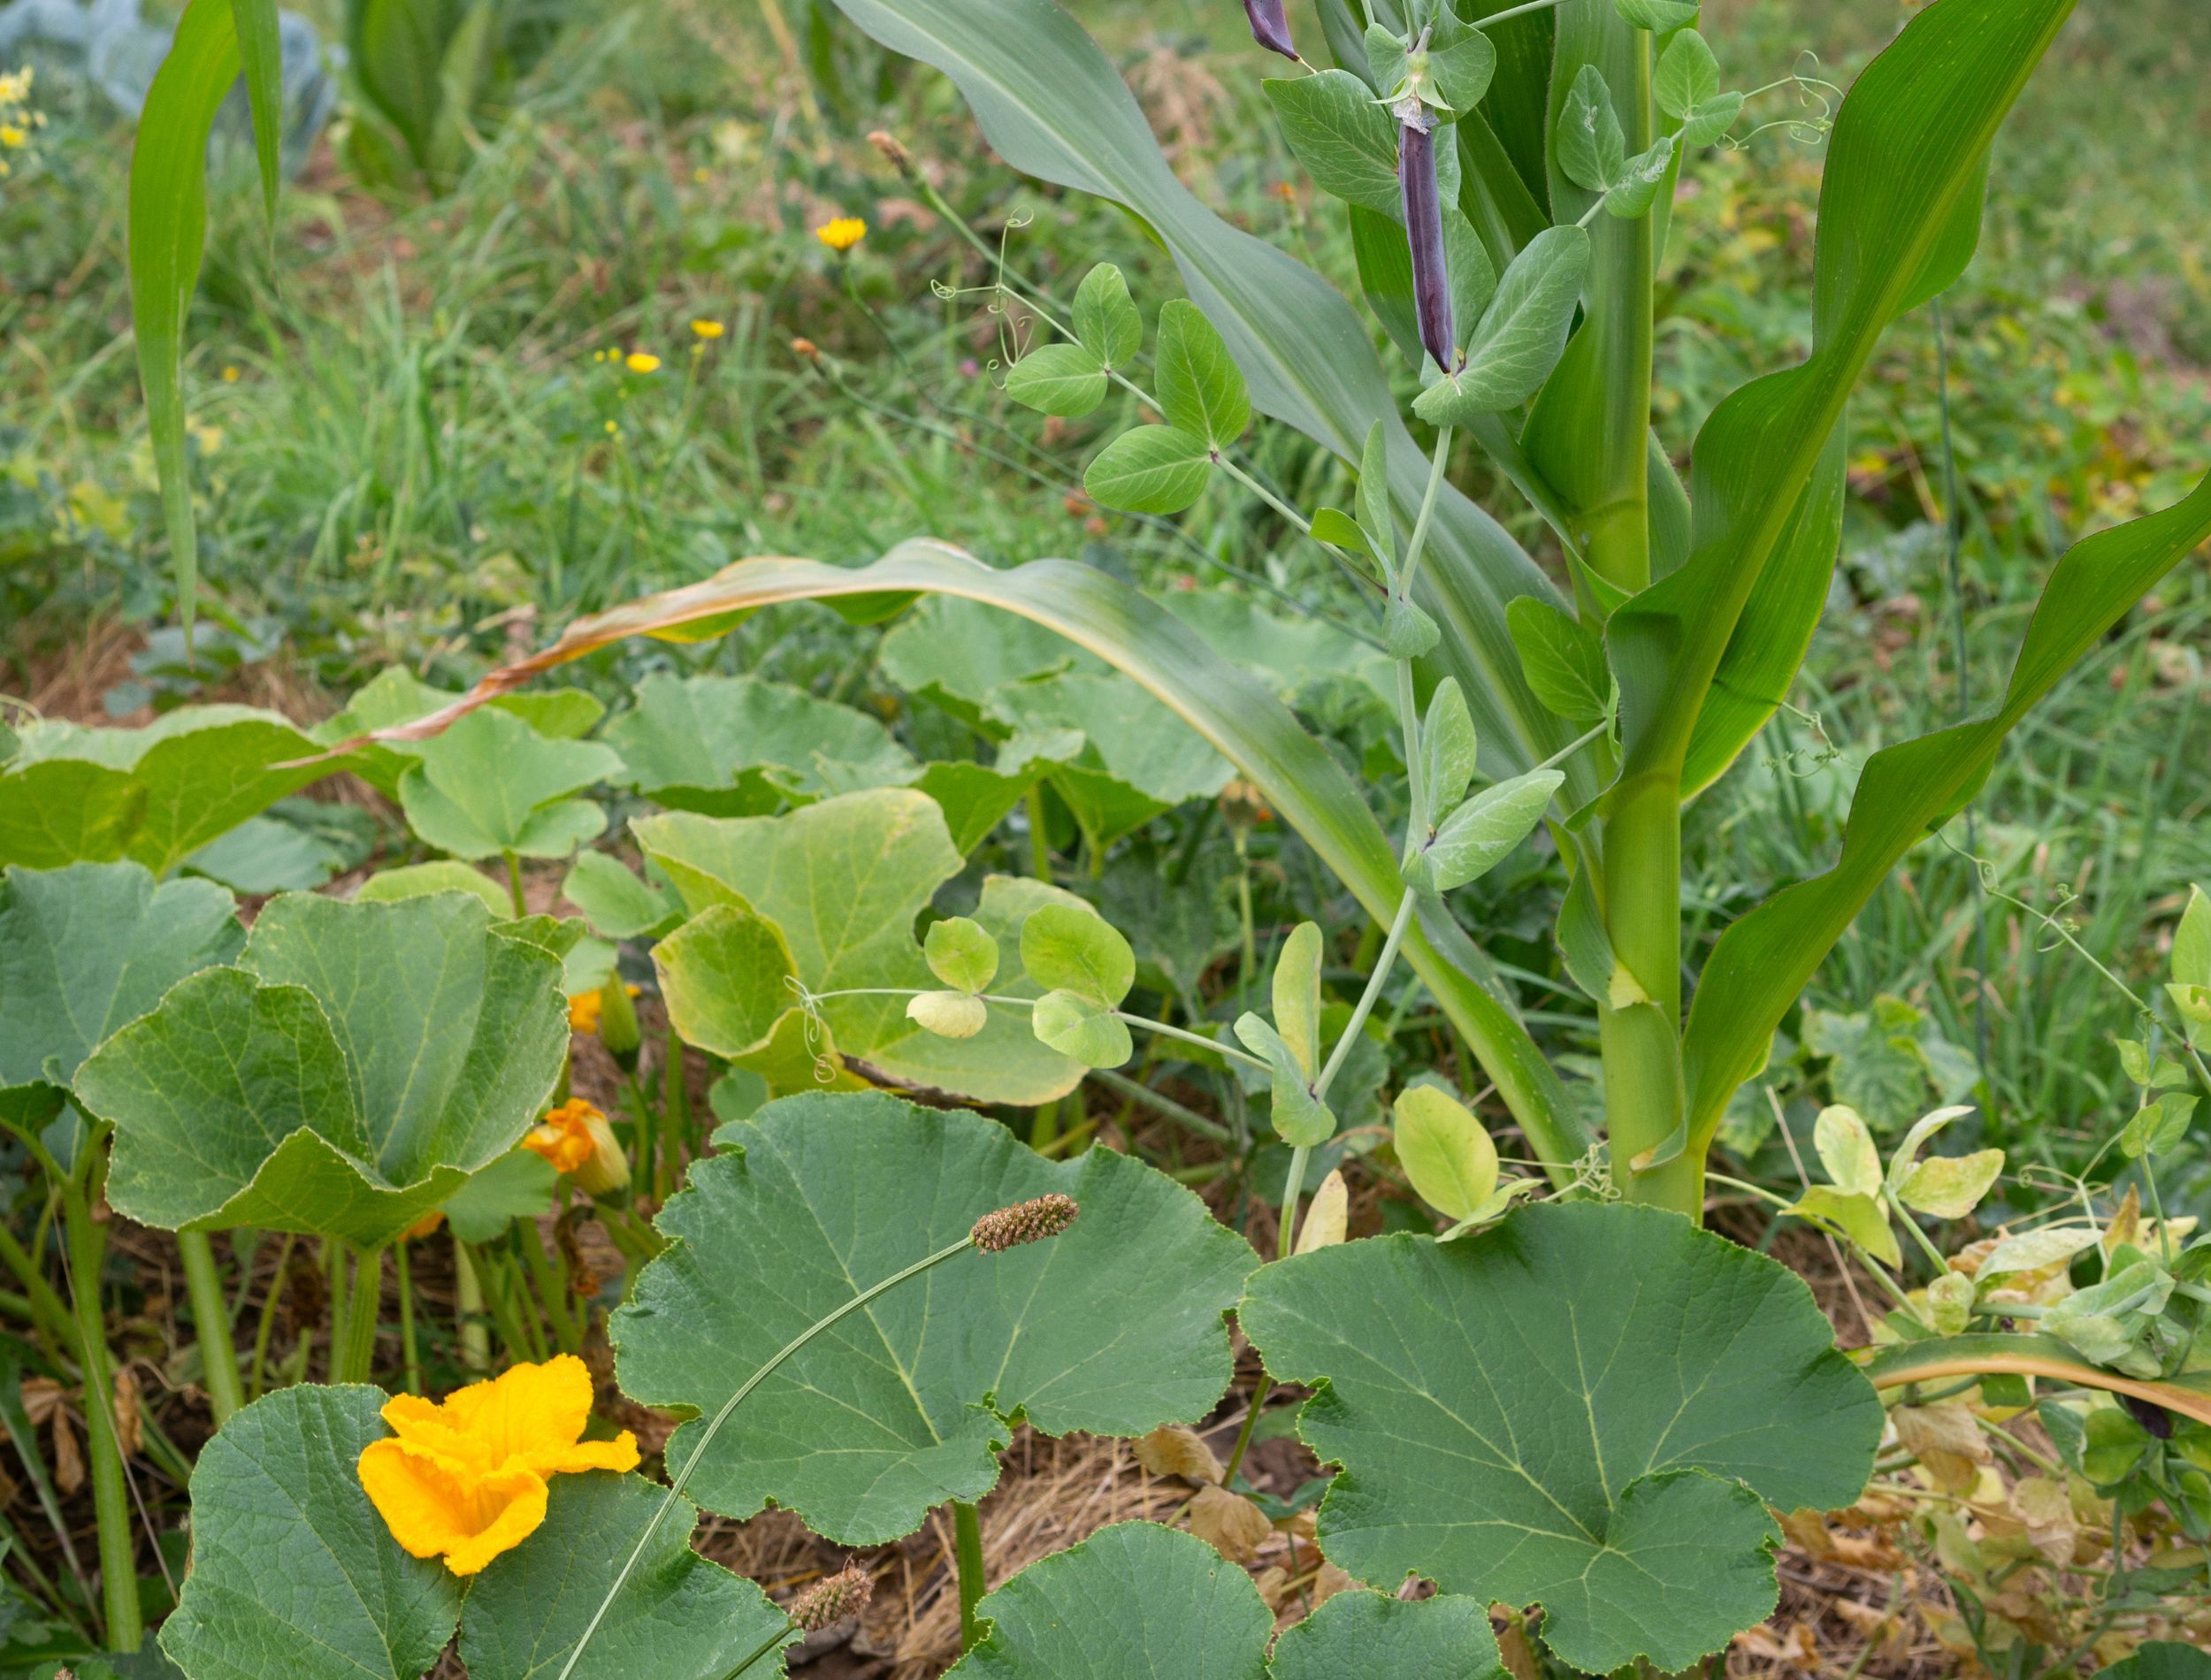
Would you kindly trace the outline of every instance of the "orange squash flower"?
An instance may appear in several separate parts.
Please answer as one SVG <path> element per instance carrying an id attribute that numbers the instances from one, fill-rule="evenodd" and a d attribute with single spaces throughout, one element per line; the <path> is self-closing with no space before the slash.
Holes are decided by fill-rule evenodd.
<path id="1" fill-rule="evenodd" d="M 627 1430 L 610 1441 L 582 1441 L 593 1395 L 592 1378 L 581 1360 L 563 1354 L 542 1364 L 519 1363 L 494 1379 L 460 1388 L 439 1403 L 405 1394 L 390 1398 L 380 1414 L 395 1435 L 369 1444 L 358 1460 L 357 1472 L 369 1498 L 402 1547 L 417 1558 L 442 1557 L 454 1575 L 470 1577 L 531 1535 L 544 1520 L 550 1476 L 592 1470 L 630 1470 L 640 1461 L 636 1439 Z"/>
<path id="2" fill-rule="evenodd" d="M 629 1182 L 630 1166 L 603 1111 L 586 1101 L 573 1098 L 551 1110 L 522 1140 L 522 1146 L 548 1160 L 558 1172 L 569 1175 L 585 1194 L 595 1196 L 606 1195 Z"/>

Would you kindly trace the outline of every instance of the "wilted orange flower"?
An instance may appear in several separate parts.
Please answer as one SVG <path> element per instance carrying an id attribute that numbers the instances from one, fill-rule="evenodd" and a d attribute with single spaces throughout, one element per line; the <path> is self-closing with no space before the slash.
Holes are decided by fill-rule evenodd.
<path id="1" fill-rule="evenodd" d="M 816 238 L 828 248 L 840 255 L 846 253 L 861 241 L 868 231 L 865 220 L 856 217 L 838 216 L 815 229 Z"/>
<path id="2" fill-rule="evenodd" d="M 580 1359 L 563 1354 L 542 1364 L 519 1363 L 494 1379 L 458 1389 L 440 1403 L 404 1394 L 389 1399 L 380 1414 L 395 1435 L 368 1445 L 356 1467 L 364 1491 L 399 1544 L 416 1558 L 441 1556 L 455 1575 L 471 1576 L 532 1533 L 546 1516 L 549 1476 L 591 1470 L 628 1471 L 640 1461 L 635 1437 L 626 1430 L 611 1441 L 582 1441 L 593 1394 L 590 1374 Z"/>

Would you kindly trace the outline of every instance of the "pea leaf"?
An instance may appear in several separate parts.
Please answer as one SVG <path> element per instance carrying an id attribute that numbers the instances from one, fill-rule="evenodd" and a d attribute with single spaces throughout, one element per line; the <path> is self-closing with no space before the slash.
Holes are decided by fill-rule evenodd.
<path id="1" fill-rule="evenodd" d="M 922 992 L 908 999 L 906 1009 L 907 1017 L 937 1037 L 965 1040 L 978 1035 L 989 1024 L 989 1007 L 983 1000 L 962 991 L 950 989 Z M 1053 1041 L 1038 1034 L 1049 1044 Z"/>
<path id="2" fill-rule="evenodd" d="M 1809 1187 L 1787 1210 L 1830 1227 L 1891 1268 L 1901 1265 L 1901 1253 L 1886 1207 L 1873 1194 L 1816 1185 Z"/>
<path id="3" fill-rule="evenodd" d="M 1562 172 L 1575 184 L 1593 193 L 1603 193 L 1621 178 L 1626 164 L 1626 137 L 1603 74 L 1595 64 L 1585 64 L 1572 83 L 1558 118 L 1554 141 L 1554 155 Z"/>
<path id="4" fill-rule="evenodd" d="M 1193 303 L 1179 299 L 1171 301 L 1160 309 L 1154 373 L 1155 393 L 1168 426 L 1205 439 L 1214 452 L 1231 447 L 1251 424 L 1251 409 L 1245 382 L 1217 329 Z"/>
<path id="5" fill-rule="evenodd" d="M 1539 824 L 1564 776 L 1558 770 L 1532 771 L 1480 790 L 1447 815 L 1404 867 L 1406 882 L 1426 891 L 1446 892 L 1478 878 L 1512 852 Z"/>
<path id="6" fill-rule="evenodd" d="M 1476 28 L 1459 22 L 1445 9 L 1437 19 L 1428 50 L 1428 73 L 1448 109 L 1463 116 L 1479 105 L 1493 80 L 1497 53 L 1488 36 Z"/>
<path id="7" fill-rule="evenodd" d="M 702 676 L 682 678 L 658 672 L 637 684 L 635 706 L 611 721 L 601 734 L 627 767 L 620 779 L 663 807 L 726 816 L 764 814 L 784 803 L 804 804 L 865 785 L 906 785 L 922 768 L 875 717 L 794 688 L 747 677 Z"/>
<path id="8" fill-rule="evenodd" d="M 1133 1056 L 1133 1042 L 1128 1026 L 1115 1016 L 1112 1007 L 1073 989 L 1057 989 L 1046 992 L 1034 1005 L 1032 1025 L 1037 1040 L 1087 1067 L 1117 1067 Z"/>
<path id="9" fill-rule="evenodd" d="M 2129 1158 L 2161 1155 L 2178 1146 L 2184 1138 L 2198 1099 L 2192 1092 L 2169 1091 L 2138 1109 L 2122 1130 L 2120 1143 L 2123 1153 Z"/>
<path id="10" fill-rule="evenodd" d="M 841 796 L 777 818 L 715 819 L 678 813 L 634 821 L 635 836 L 692 915 L 655 947 L 654 957 L 674 1026 L 685 1041 L 759 1073 L 778 1087 L 812 1085 L 816 1058 L 856 1059 L 883 1073 L 979 1100 L 1034 1104 L 1063 1096 L 1081 1080 L 1081 1066 L 1044 1046 L 1015 1010 L 992 1010 L 983 1031 L 963 1041 L 934 1036 L 909 1019 L 900 996 L 832 997 L 818 1005 L 818 1044 L 805 1046 L 808 1023 L 790 981 L 821 993 L 858 989 L 930 989 L 934 978 L 913 931 L 917 916 L 962 866 L 937 806 L 914 790 L 888 789 Z M 1021 922 L 1042 904 L 1082 906 L 1082 901 L 1040 882 L 988 877 L 974 918 L 998 943 L 994 992 L 1032 998 L 1044 989 L 1025 974 L 1019 948 Z"/>
<path id="11" fill-rule="evenodd" d="M 1455 677 L 1445 677 L 1432 695 L 1424 724 L 1422 748 L 1425 766 L 1424 790 L 1430 810 L 1450 810 L 1460 803 L 1477 767 L 1477 734 L 1463 692 Z"/>
<path id="12" fill-rule="evenodd" d="M 1575 225 L 1552 227 L 1536 235 L 1506 267 L 1489 307 L 1468 338 L 1464 363 L 1455 373 L 1430 386 L 1414 402 L 1415 412 L 1432 424 L 1467 424 L 1485 414 L 1512 409 L 1534 395 L 1549 377 L 1563 354 L 1591 252 L 1587 233 Z"/>
<path id="13" fill-rule="evenodd" d="M 1321 192 L 1403 224 L 1402 195 L 1396 172 L 1396 133 L 1389 115 L 1375 103 L 1373 92 L 1358 76 L 1337 68 L 1295 78 L 1270 79 L 1262 84 L 1275 110 L 1287 144 Z"/>
<path id="14" fill-rule="evenodd" d="M 1295 1256 L 1256 1272 L 1238 1318 L 1276 1380 L 1315 1385 L 1299 1433 L 1324 1462 L 1343 1466 L 1319 1512 L 1320 1545 L 1356 1578 L 1391 1584 L 1414 1572 L 1479 1602 L 1542 1603 L 1545 1643 L 1575 1669 L 1603 1674 L 1641 1656 L 1665 1671 L 1684 1668 L 1771 1611 L 1778 1597 L 1770 1559 L 1781 1537 L 1763 1506 L 1831 1508 L 1856 1497 L 1870 1471 L 1883 1417 L 1871 1386 L 1841 1355 L 1806 1286 L 1779 1264 L 1653 1209 L 1587 1204 L 1524 1206 L 1496 1227 L 1447 1245 L 1409 1235 L 1386 1236 Z"/>
<path id="15" fill-rule="evenodd" d="M 1677 120 L 1685 119 L 1695 108 L 1716 96 L 1721 89 L 1718 65 L 1709 44 L 1695 29 L 1685 29 L 1674 37 L 1659 58 L 1653 86 L 1660 111 Z"/>
<path id="16" fill-rule="evenodd" d="M 1170 425 L 1142 425 L 1113 439 L 1091 462 L 1085 474 L 1084 487 L 1091 498 L 1105 507 L 1123 512 L 1166 515 L 1182 512 L 1195 503 L 1205 487 L 1213 454 L 1204 438 Z"/>
<path id="17" fill-rule="evenodd" d="M 1548 709 L 1571 722 L 1591 725 L 1604 715 L 1610 706 L 1610 679 L 1603 645 L 1596 633 L 1567 612 L 1530 595 L 1513 599 L 1506 610 L 1508 626 L 1530 689 Z"/>
<path id="18" fill-rule="evenodd" d="M 1417 1195 L 1453 1222 L 1468 1219 L 1490 1201 L 1498 1182 L 1498 1157 L 1494 1142 L 1476 1116 L 1436 1085 L 1413 1085 L 1400 1094 L 1393 1105 L 1396 1152 Z"/>
<path id="19" fill-rule="evenodd" d="M 1357 1671 L 1389 1676 L 1390 1680 L 1503 1680 L 1485 1607 L 1465 1599 L 1440 1598 L 1409 1603 L 1367 1592 L 1340 1592 L 1282 1635 L 1270 1661 L 1266 1653 L 1274 1622 L 1246 1573 L 1193 1535 L 1133 1521 L 1104 1528 L 1079 1545 L 1032 1563 L 983 1600 L 979 1611 L 990 1635 L 951 1671 L 957 1680 L 1335 1680 Z"/>
<path id="20" fill-rule="evenodd" d="M 1272 979 L 1272 1000 L 1275 1026 L 1305 1077 L 1313 1078 L 1320 1069 L 1321 971 L 1324 951 L 1320 928 L 1312 921 L 1300 922 L 1284 940 L 1276 956 Z"/>
<path id="21" fill-rule="evenodd" d="M 1441 643 L 1441 631 L 1432 616 L 1414 601 L 1393 595 L 1386 605 L 1382 630 L 1383 650 L 1392 661 L 1422 659 Z"/>
<path id="22" fill-rule="evenodd" d="M 945 985 L 970 994 L 987 990 L 998 968 L 998 951 L 995 939 L 977 922 L 967 917 L 948 917 L 930 926 L 924 939 L 924 956 L 933 974 Z"/>
<path id="23" fill-rule="evenodd" d="M 605 828 L 605 813 L 596 803 L 572 797 L 584 788 L 620 775 L 624 762 L 613 750 L 599 744 L 548 739 L 509 712 L 486 706 L 464 716 L 445 732 L 419 745 L 417 760 L 400 778 L 400 798 L 409 826 L 427 844 L 462 859 L 483 859 L 509 851 L 530 857 L 564 857 L 598 836 Z"/>
<path id="24" fill-rule="evenodd" d="M 1125 367 L 1134 360 L 1141 349 L 1143 336 L 1142 322 L 1121 271 L 1116 264 L 1103 263 L 1092 266 L 1076 291 L 1073 309 L 1073 323 L 1076 339 L 1096 361 L 1107 368 Z"/>
<path id="25" fill-rule="evenodd" d="M 44 1082 L 66 1088 L 88 1054 L 117 1029 L 152 1010 L 172 985 L 201 969 L 233 960 L 246 939 L 229 893 L 212 882 L 187 879 L 157 884 L 143 867 L 133 863 L 87 864 L 46 872 L 11 867 L 0 875 L 0 1089 Z"/>
<path id="26" fill-rule="evenodd" d="M 1312 1077 L 1300 1065 L 1293 1050 L 1276 1029 L 1257 1015 L 1247 1012 L 1235 1022 L 1235 1034 L 1249 1051 L 1267 1060 L 1271 1079 L 1270 1119 L 1279 1138 L 1294 1147 L 1312 1147 L 1327 1141 L 1336 1132 L 1336 1118 L 1312 1089 Z"/>
<path id="27" fill-rule="evenodd" d="M 1993 1187 L 2005 1164 L 2005 1151 L 1992 1148 L 1961 1157 L 1936 1157 L 1919 1162 L 1904 1179 L 1897 1194 L 1907 1207 L 1939 1218 L 1954 1219 L 1967 1218 Z"/>
<path id="28" fill-rule="evenodd" d="M 1048 989 L 1067 989 L 1109 1010 L 1119 1005 L 1134 983 L 1135 959 L 1128 941 L 1094 913 L 1068 905 L 1046 905 L 1031 913 L 1021 929 L 1021 959 L 1029 977 Z"/>
<path id="29" fill-rule="evenodd" d="M 142 729 L 95 728 L 47 720 L 24 727 L 17 753 L 0 782 L 0 812 L 23 799 L 34 800 L 45 842 L 25 856 L 58 864 L 73 860 L 66 834 L 104 852 L 119 835 L 122 854 L 163 875 L 194 852 L 272 805 L 344 765 L 313 761 L 319 752 L 315 743 L 278 714 L 237 706 L 183 706 Z M 53 802 L 78 793 L 92 798 L 97 814 L 84 818 Z M 0 819 L 0 842 L 32 813 Z"/>
<path id="30" fill-rule="evenodd" d="M 982 1213 L 1052 1191 L 1073 1195 L 1082 1214 L 1062 1236 L 997 1255 L 965 1253 L 932 1271 L 926 1287 L 892 1291 L 817 1338 L 755 1390 L 708 1449 L 690 1489 L 708 1509 L 741 1517 L 772 1500 L 840 1544 L 868 1544 L 912 1532 L 937 1502 L 987 1493 L 1016 1412 L 1049 1436 L 1077 1430 L 1128 1436 L 1205 1414 L 1231 1371 L 1223 1317 L 1253 1259 L 1249 1249 L 1177 1184 L 1128 1157 L 1098 1149 L 1068 1164 L 1044 1161 L 1000 1125 L 968 1112 L 922 1110 L 881 1095 L 808 1095 L 785 1099 L 716 1134 L 721 1152 L 692 1166 L 690 1188 L 669 1203 L 656 1223 L 677 1245 L 646 1268 L 611 1326 L 623 1391 L 646 1404 L 713 1409 L 792 1337 L 863 1288 L 960 1237 Z M 686 1461 L 697 1424 L 669 1442 L 673 1461 Z"/>
<path id="31" fill-rule="evenodd" d="M 264 906 L 236 966 L 207 969 L 172 989 L 155 1011 L 111 1037 L 78 1073 L 79 1100 L 117 1126 L 108 1196 L 128 1216 L 168 1229 L 213 1229 L 241 1225 L 339 1237 L 362 1245 L 386 1242 L 451 1195 L 466 1176 L 510 1149 L 544 1107 L 563 1067 L 569 1036 L 557 958 L 497 929 L 478 900 L 448 893 L 386 905 L 350 904 L 310 895 L 283 895 Z"/>
<path id="32" fill-rule="evenodd" d="M 386 1394 L 365 1385 L 328 1387 L 302 1384 L 270 1394 L 237 1413 L 203 1450 L 193 1476 L 193 1555 L 178 1607 L 160 1630 L 159 1645 L 191 1680 L 415 1680 L 437 1661 L 459 1620 L 463 1585 L 436 1560 L 417 1560 L 402 1550 L 367 1500 L 354 1467 L 363 1447 L 387 1433 L 379 1416 Z"/>
<path id="33" fill-rule="evenodd" d="M 555 1680 L 644 1529 L 661 1511 L 666 1490 L 636 1475 L 593 1471 L 555 1476 L 551 1481 L 545 1519 L 536 1532 L 486 1567 L 468 1592 L 458 1647 L 471 1680 Z M 577 1667 L 578 1680 L 644 1680 L 647 1676 L 723 1676 L 790 1623 L 757 1585 L 692 1552 L 689 1539 L 698 1515 L 689 1501 L 681 1500 L 654 1527 L 646 1552 L 607 1612 Z M 765 1661 L 752 1672 L 771 1676 L 782 1664 Z"/>
<path id="34" fill-rule="evenodd" d="M 1025 406 L 1048 415 L 1072 418 L 1090 415 L 1103 403 L 1109 385 L 1099 356 L 1083 343 L 1054 343 L 1033 348 L 1007 370 L 1006 393 Z"/>
<path id="35" fill-rule="evenodd" d="M 1839 1104 L 1823 1108 L 1815 1123 L 1814 1147 L 1832 1184 L 1846 1194 L 1878 1195 L 1884 1177 L 1878 1149 L 1863 1119 L 1853 1109 Z"/>
<path id="36" fill-rule="evenodd" d="M 1615 10 L 1620 18 L 1633 27 L 1662 34 L 1695 22 L 1701 8 L 1695 0 L 1614 0 Z"/>

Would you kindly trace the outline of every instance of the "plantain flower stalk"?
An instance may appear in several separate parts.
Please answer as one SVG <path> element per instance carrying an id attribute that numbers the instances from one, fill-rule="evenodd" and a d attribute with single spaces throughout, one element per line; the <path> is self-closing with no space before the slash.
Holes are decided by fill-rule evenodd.
<path id="1" fill-rule="evenodd" d="M 849 1562 L 839 1571 L 819 1581 L 797 1594 L 788 1607 L 789 1619 L 797 1628 L 809 1633 L 823 1630 L 864 1608 L 872 1596 L 872 1577 L 856 1563 Z"/>
<path id="2" fill-rule="evenodd" d="M 1261 46 L 1295 61 L 1300 58 L 1293 42 L 1283 0 L 1244 0 L 1244 8 L 1254 40 Z"/>
<path id="3" fill-rule="evenodd" d="M 1398 168 L 1403 205 L 1410 244 L 1415 304 L 1422 345 L 1445 373 L 1453 370 L 1455 336 L 1445 254 L 1432 122 L 1415 109 L 1401 118 Z"/>

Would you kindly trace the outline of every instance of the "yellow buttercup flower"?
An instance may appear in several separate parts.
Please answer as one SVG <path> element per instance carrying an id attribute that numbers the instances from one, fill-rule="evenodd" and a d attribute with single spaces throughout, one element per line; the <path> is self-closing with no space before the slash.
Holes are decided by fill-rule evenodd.
<path id="1" fill-rule="evenodd" d="M 639 374 L 649 374 L 658 370 L 661 365 L 661 360 L 657 355 L 643 351 L 632 351 L 624 357 L 624 365 L 631 371 Z"/>
<path id="2" fill-rule="evenodd" d="M 369 1498 L 402 1547 L 417 1558 L 442 1557 L 453 1574 L 471 1577 L 532 1534 L 545 1518 L 550 1476 L 592 1470 L 631 1470 L 640 1462 L 636 1439 L 627 1430 L 610 1441 L 582 1441 L 593 1394 L 590 1374 L 580 1359 L 563 1354 L 542 1364 L 519 1363 L 496 1378 L 458 1389 L 439 1403 L 405 1394 L 390 1398 L 380 1414 L 395 1434 L 368 1445 L 357 1462 L 357 1474 Z"/>
<path id="3" fill-rule="evenodd" d="M 0 146 L 14 149 L 21 148 L 27 143 L 28 137 L 27 131 L 21 127 L 8 124 L 0 124 Z"/>
<path id="4" fill-rule="evenodd" d="M 841 255 L 846 253 L 861 241 L 868 232 L 867 222 L 857 217 L 838 216 L 815 229 L 816 238 L 830 249 Z"/>
<path id="5" fill-rule="evenodd" d="M 602 1111 L 583 1099 L 571 1099 L 548 1111 L 542 1121 L 523 1138 L 521 1146 L 546 1158 L 558 1172 L 570 1175 L 588 1195 L 602 1195 L 629 1181 L 629 1165 Z"/>
<path id="6" fill-rule="evenodd" d="M 700 340 L 717 340 L 723 336 L 725 330 L 723 324 L 715 319 L 696 318 L 690 323 L 691 330 Z"/>

